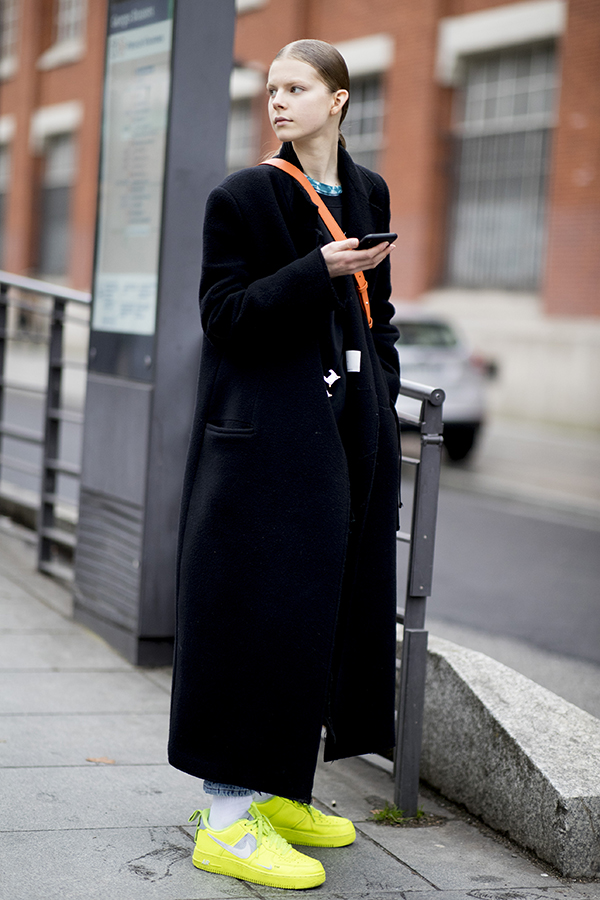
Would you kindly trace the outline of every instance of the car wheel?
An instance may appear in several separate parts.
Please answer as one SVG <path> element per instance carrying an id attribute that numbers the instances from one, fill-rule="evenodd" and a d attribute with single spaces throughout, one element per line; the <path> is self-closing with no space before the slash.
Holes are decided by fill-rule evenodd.
<path id="1" fill-rule="evenodd" d="M 480 427 L 480 423 L 459 424 L 449 423 L 444 425 L 444 430 L 443 435 L 445 448 L 451 461 L 461 461 L 467 458 L 474 448 Z"/>

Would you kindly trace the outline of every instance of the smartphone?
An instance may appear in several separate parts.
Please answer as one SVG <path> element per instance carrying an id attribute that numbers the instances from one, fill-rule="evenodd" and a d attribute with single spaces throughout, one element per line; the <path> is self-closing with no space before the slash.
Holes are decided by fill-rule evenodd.
<path id="1" fill-rule="evenodd" d="M 392 243 L 397 239 L 397 233 L 371 233 L 363 237 L 360 241 L 357 250 L 364 250 L 369 249 L 383 242 Z"/>

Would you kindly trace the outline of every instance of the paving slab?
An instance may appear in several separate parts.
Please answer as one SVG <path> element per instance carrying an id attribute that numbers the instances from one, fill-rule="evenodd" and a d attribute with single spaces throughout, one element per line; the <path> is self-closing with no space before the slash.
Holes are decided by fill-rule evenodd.
<path id="1" fill-rule="evenodd" d="M 192 838 L 183 828 L 155 828 L 98 829 L 0 834 L 0 855 L 11 864 L 4 867 L 0 892 L 2 900 L 143 900 L 218 900 L 257 897 L 244 882 L 199 872 L 191 864 Z"/>
<path id="2" fill-rule="evenodd" d="M 166 764 L 167 758 L 168 722 L 165 713 L 132 714 L 126 713 L 121 715 L 78 715 L 50 716 L 36 715 L 0 717 L 0 767 L 81 766 L 90 757 L 104 757 L 112 759 L 119 765 L 144 764 Z"/>
<path id="3" fill-rule="evenodd" d="M 155 669 L 139 667 L 139 670 L 144 672 L 147 678 L 170 695 L 172 683 L 172 666 L 164 666 L 166 667 L 153 668 Z"/>
<path id="4" fill-rule="evenodd" d="M 133 828 L 142 826 L 173 827 L 185 825 L 194 809 L 208 806 L 208 800 L 202 791 L 200 781 L 169 766 L 125 766 L 84 763 L 77 767 L 3 769 L 2 774 L 2 829 L 14 831 L 108 828 Z"/>
<path id="5" fill-rule="evenodd" d="M 169 695 L 147 679 L 143 673 L 132 669 L 131 671 L 13 672 L 0 672 L 0 715 L 64 713 L 104 713 L 127 712 L 137 714 L 141 712 L 168 713 L 170 701 Z"/>
<path id="6" fill-rule="evenodd" d="M 62 584 L 49 576 L 38 573 L 36 564 L 37 540 L 26 528 L 13 527 L 13 534 L 7 534 L 5 530 L 0 531 L 0 582 L 2 586 L 1 594 L 6 589 L 11 590 L 10 586 L 19 587 L 31 597 L 38 600 L 45 606 L 58 612 L 62 618 L 68 619 L 72 616 L 73 602 L 72 593 Z"/>
<path id="7" fill-rule="evenodd" d="M 424 893 L 405 892 L 405 900 L 583 900 L 583 895 L 574 892 L 571 887 L 547 888 L 540 889 L 526 888 L 522 889 L 514 888 L 507 889 L 501 888 L 474 889 L 468 891 L 448 891 L 444 890 L 430 893 Z"/>
<path id="8" fill-rule="evenodd" d="M 115 655 L 102 639 L 90 632 L 55 629 L 54 630 L 5 633 L 0 633 L 0 670 L 85 669 L 100 669 L 134 671 L 132 666 Z"/>
<path id="9" fill-rule="evenodd" d="M 22 588 L 5 578 L 0 577 L 0 631 L 13 630 L 29 631 L 43 629 L 52 630 L 57 628 L 62 631 L 73 633 L 78 633 L 77 624 L 57 616 L 55 611 L 38 600 L 32 597 Z"/>
<path id="10" fill-rule="evenodd" d="M 361 823 L 360 829 L 388 851 L 416 870 L 434 884 L 438 890 L 462 890 L 469 891 L 479 888 L 513 889 L 518 888 L 560 887 L 562 883 L 547 871 L 485 834 L 462 821 L 452 821 L 440 828 L 402 828 L 371 823 Z"/>
<path id="11" fill-rule="evenodd" d="M 392 804 L 394 797 L 394 783 L 391 774 L 379 765 L 371 765 L 361 758 L 351 758 L 328 763 L 320 759 L 315 778 L 314 795 L 324 812 L 344 816 L 356 823 L 370 821 L 373 809 L 383 808 L 386 803 Z M 435 803 L 431 798 L 419 795 L 419 807 L 426 812 L 449 819 L 453 817 L 453 813 Z"/>
<path id="12" fill-rule="evenodd" d="M 318 859 L 322 862 L 327 875 L 326 882 L 313 892 L 321 898 L 352 900 L 364 897 L 377 898 L 383 893 L 400 900 L 404 891 L 432 890 L 434 886 L 421 876 L 383 850 L 381 846 L 373 842 L 365 835 L 359 833 L 355 842 L 350 848 L 326 848 L 298 847 L 301 852 Z M 265 898 L 281 900 L 282 895 L 280 889 L 257 886 L 260 895 Z"/>

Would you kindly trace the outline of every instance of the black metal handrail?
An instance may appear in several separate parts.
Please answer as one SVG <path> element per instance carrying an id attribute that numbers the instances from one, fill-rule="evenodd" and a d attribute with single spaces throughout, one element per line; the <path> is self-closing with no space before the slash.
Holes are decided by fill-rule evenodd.
<path id="1" fill-rule="evenodd" d="M 67 303 L 74 303 L 90 308 L 91 294 L 30 278 L 14 275 L 0 270 L 0 467 L 40 475 L 41 485 L 37 514 L 38 546 L 38 566 L 42 571 L 68 579 L 72 577 L 70 570 L 54 559 L 53 548 L 73 551 L 75 544 L 75 535 L 60 527 L 56 512 L 57 502 L 66 502 L 57 496 L 57 478 L 60 473 L 76 479 L 80 477 L 80 466 L 59 458 L 61 424 L 66 421 L 83 425 L 83 413 L 63 409 L 61 402 L 62 374 L 67 366 L 82 366 L 63 357 L 64 323 L 69 320 L 88 326 L 88 322 L 67 316 Z M 420 458 L 402 456 L 402 462 L 416 469 L 410 532 L 397 532 L 398 540 L 409 544 L 409 560 L 404 611 L 398 613 L 397 620 L 404 626 L 398 704 L 397 743 L 395 758 L 395 803 L 408 815 L 415 815 L 417 810 L 427 651 L 427 633 L 424 628 L 426 599 L 431 593 L 442 442 L 442 407 L 445 397 L 443 390 L 403 380 L 399 394 L 421 401 L 420 416 L 400 414 L 400 423 L 419 429 L 421 442 Z M 11 338 L 7 330 L 7 313 L 10 304 L 21 310 L 39 312 L 38 306 L 19 297 L 8 298 L 9 289 L 23 293 L 48 297 L 51 301 L 47 384 L 43 388 L 7 380 L 5 376 L 5 345 Z M 5 390 L 13 390 L 45 396 L 44 434 L 4 422 Z M 42 467 L 4 455 L 2 445 L 4 437 L 35 444 L 43 448 Z"/>
<path id="2" fill-rule="evenodd" d="M 70 581 L 72 577 L 71 569 L 56 559 L 55 548 L 72 551 L 74 544 L 74 535 L 60 525 L 57 515 L 57 504 L 67 505 L 68 501 L 57 493 L 59 474 L 76 479 L 80 478 L 80 466 L 60 458 L 61 423 L 83 424 L 83 413 L 62 408 L 63 373 L 66 368 L 80 368 L 81 364 L 64 357 L 64 325 L 69 322 L 88 328 L 89 320 L 67 315 L 68 303 L 89 308 L 91 301 L 89 293 L 0 270 L 0 466 L 5 469 L 40 475 L 39 499 L 36 505 L 38 541 L 38 569 Z M 47 380 L 43 387 L 25 384 L 7 379 L 5 373 L 7 343 L 14 339 L 8 330 L 8 311 L 11 306 L 22 312 L 48 315 L 49 322 Z M 43 434 L 4 422 L 5 394 L 7 390 L 18 391 L 45 398 L 45 405 Z M 36 445 L 42 449 L 41 466 L 2 453 L 4 437 Z M 49 298 L 51 305 L 45 314 L 35 302 L 25 299 L 23 295 Z"/>
<path id="3" fill-rule="evenodd" d="M 402 456 L 403 463 L 416 469 L 410 533 L 398 532 L 397 539 L 410 545 L 404 610 L 397 615 L 397 622 L 403 625 L 403 638 L 398 696 L 397 725 L 397 741 L 394 761 L 395 783 L 395 804 L 408 816 L 416 816 L 418 807 L 419 773 L 422 737 L 428 634 L 424 627 L 425 623 L 426 598 L 431 595 L 441 460 L 443 440 L 442 412 L 445 393 L 441 388 L 431 388 L 411 381 L 402 381 L 399 394 L 421 401 L 420 416 L 399 414 L 400 423 L 418 427 L 420 434 L 420 458 Z"/>

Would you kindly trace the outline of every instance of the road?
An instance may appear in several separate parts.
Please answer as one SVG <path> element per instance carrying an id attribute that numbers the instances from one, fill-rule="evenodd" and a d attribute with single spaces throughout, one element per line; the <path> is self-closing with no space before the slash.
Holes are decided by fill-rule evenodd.
<path id="1" fill-rule="evenodd" d="M 432 617 L 493 634 L 513 637 L 549 651 L 600 664 L 600 531 L 591 528 L 589 522 L 572 517 L 561 517 L 537 508 L 442 488 L 439 501 L 433 593 L 427 610 Z"/>

